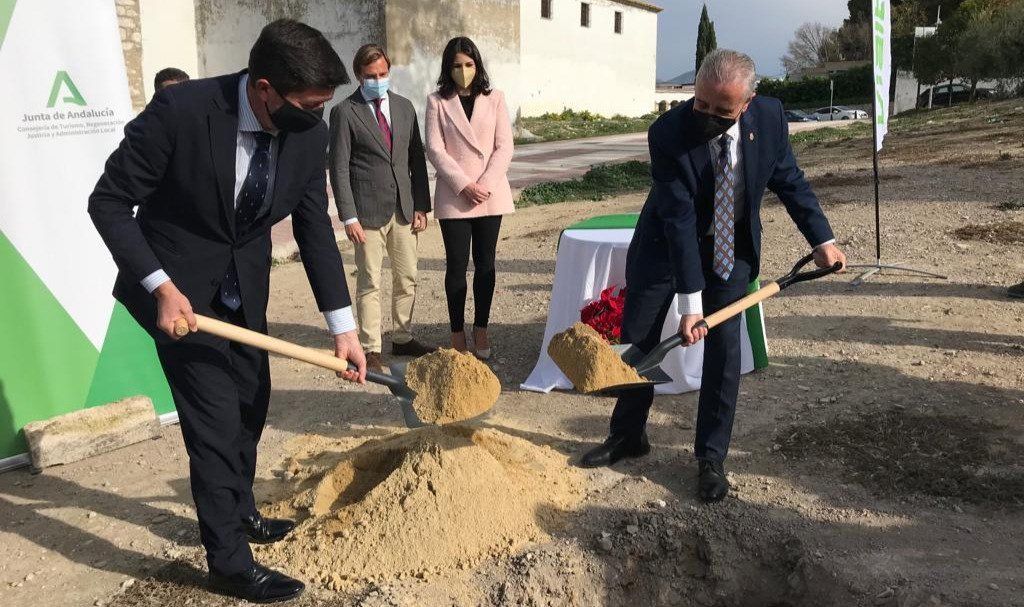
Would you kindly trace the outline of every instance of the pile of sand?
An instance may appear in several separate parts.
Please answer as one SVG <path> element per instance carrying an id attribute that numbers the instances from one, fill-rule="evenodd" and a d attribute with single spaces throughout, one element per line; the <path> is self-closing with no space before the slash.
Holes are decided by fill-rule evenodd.
<path id="1" fill-rule="evenodd" d="M 531 541 L 547 539 L 547 532 L 561 524 L 565 511 L 578 505 L 582 484 L 577 472 L 568 466 L 566 458 L 551 450 L 491 429 L 477 429 L 461 426 L 428 427 L 367 443 L 345 454 L 337 466 L 301 485 L 294 498 L 270 507 L 270 515 L 309 516 L 285 541 L 257 548 L 261 561 L 275 563 L 313 583 L 337 590 L 359 582 L 428 577 L 448 570 L 470 568 L 487 557 L 506 554 Z"/>
<path id="2" fill-rule="evenodd" d="M 614 386 L 644 381 L 633 368 L 623 362 L 620 357 L 597 331 L 584 323 L 578 322 L 567 330 L 554 336 L 549 343 L 548 352 L 554 362 L 579 392 L 590 393 Z"/>
<path id="3" fill-rule="evenodd" d="M 442 424 L 466 420 L 488 411 L 499 397 L 501 389 L 500 382 L 488 366 L 469 353 L 461 353 L 453 349 L 441 349 L 412 361 L 407 368 L 406 379 L 410 388 L 416 392 L 413 407 L 421 421 L 430 424 Z"/>

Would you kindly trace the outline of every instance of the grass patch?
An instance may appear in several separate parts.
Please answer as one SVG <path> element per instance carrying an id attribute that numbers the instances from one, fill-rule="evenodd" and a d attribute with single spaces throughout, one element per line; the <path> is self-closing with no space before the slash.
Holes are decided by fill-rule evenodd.
<path id="1" fill-rule="evenodd" d="M 541 116 L 521 119 L 520 125 L 538 137 L 538 139 L 516 140 L 516 144 L 524 144 L 551 141 L 558 141 L 608 135 L 645 132 L 659 115 L 654 113 L 639 117 L 616 116 L 608 118 L 585 111 L 579 112 L 566 110 L 558 114 L 550 113 Z"/>
<path id="2" fill-rule="evenodd" d="M 624 163 L 596 166 L 592 168 L 581 178 L 557 182 L 547 182 L 528 187 L 523 190 L 516 204 L 521 207 L 582 200 L 599 201 L 619 195 L 649 189 L 651 181 L 649 162 L 630 161 Z"/>
<path id="3" fill-rule="evenodd" d="M 871 133 L 871 124 L 864 122 L 855 122 L 848 126 L 834 127 L 825 127 L 791 134 L 790 138 L 792 145 L 814 145 L 839 142 L 859 138 L 869 137 Z"/>
<path id="4" fill-rule="evenodd" d="M 987 224 L 969 224 L 953 231 L 953 235 L 960 240 L 971 240 L 1002 244 L 1024 244 L 1024 223 L 1012 220 L 1005 220 Z"/>
<path id="5" fill-rule="evenodd" d="M 896 410 L 863 414 L 855 418 L 831 420 L 820 425 L 795 427 L 779 439 L 782 453 L 802 459 L 832 459 L 838 462 L 848 478 L 871 489 L 880 495 L 892 497 L 914 493 L 963 500 L 967 502 L 1024 506 L 1024 474 L 1020 471 L 1024 454 L 1017 442 L 999 435 L 1003 428 L 974 418 L 912 414 Z"/>

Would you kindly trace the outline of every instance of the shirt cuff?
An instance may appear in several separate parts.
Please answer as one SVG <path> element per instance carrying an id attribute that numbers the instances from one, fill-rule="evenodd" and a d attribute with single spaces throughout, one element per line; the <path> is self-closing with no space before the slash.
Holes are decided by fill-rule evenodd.
<path id="1" fill-rule="evenodd" d="M 343 308 L 324 312 L 324 316 L 330 332 L 333 336 L 356 330 L 356 325 L 351 306 Z"/>
<path id="2" fill-rule="evenodd" d="M 344 226 L 348 226 L 356 223 L 360 223 L 358 218 L 352 218 L 344 221 L 343 224 Z"/>
<path id="3" fill-rule="evenodd" d="M 150 294 L 158 287 L 166 282 L 170 281 L 170 278 L 163 269 L 159 269 L 145 277 L 141 282 L 141 284 Z"/>
<path id="4" fill-rule="evenodd" d="M 703 314 L 702 299 L 702 291 L 688 294 L 678 294 L 677 305 L 678 312 L 681 316 L 699 314 Z"/>
<path id="5" fill-rule="evenodd" d="M 826 245 L 833 244 L 837 241 L 836 240 L 835 238 L 829 240 L 819 244 L 812 248 L 817 249 Z"/>

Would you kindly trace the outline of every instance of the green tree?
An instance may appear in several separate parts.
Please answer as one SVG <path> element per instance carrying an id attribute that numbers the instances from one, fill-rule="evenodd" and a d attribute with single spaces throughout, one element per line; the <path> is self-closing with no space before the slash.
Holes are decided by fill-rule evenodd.
<path id="1" fill-rule="evenodd" d="M 1024 63 L 1021 59 L 1024 55 L 1024 1 L 1018 0 L 1007 7 L 997 15 L 995 20 L 998 25 L 998 39 L 1002 53 L 999 59 L 1001 77 L 1024 77 Z M 1019 84 L 1018 94 L 1024 94 L 1024 84 Z"/>
<path id="2" fill-rule="evenodd" d="M 696 51 L 696 65 L 695 70 L 699 71 L 705 57 L 711 52 L 717 48 L 717 39 L 714 24 L 709 18 L 706 3 L 703 7 L 700 20 L 698 27 L 698 31 Z"/>

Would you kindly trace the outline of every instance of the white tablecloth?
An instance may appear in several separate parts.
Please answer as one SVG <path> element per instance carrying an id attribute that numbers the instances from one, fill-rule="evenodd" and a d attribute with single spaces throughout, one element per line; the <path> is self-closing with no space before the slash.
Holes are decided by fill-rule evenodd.
<path id="1" fill-rule="evenodd" d="M 547 393 L 554 389 L 572 390 L 572 385 L 547 354 L 548 343 L 552 337 L 580 320 L 580 311 L 588 303 L 599 298 L 601 291 L 612 285 L 624 286 L 626 253 L 633 233 L 633 229 L 579 229 L 562 232 L 557 255 L 554 281 L 545 332 L 539 358 L 531 374 L 521 385 L 521 389 Z M 667 356 L 662 367 L 674 381 L 655 387 L 658 394 L 676 394 L 699 389 L 702 371 L 703 342 L 688 348 L 677 348 Z M 754 369 L 754 362 L 744 316 L 741 372 L 748 373 Z M 662 333 L 663 340 L 678 330 L 680 316 L 674 304 L 668 314 Z"/>

